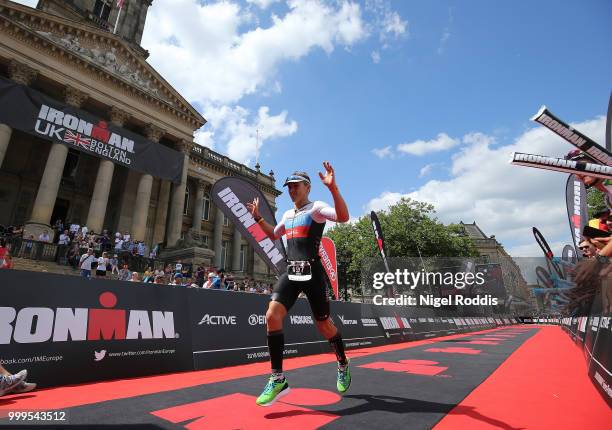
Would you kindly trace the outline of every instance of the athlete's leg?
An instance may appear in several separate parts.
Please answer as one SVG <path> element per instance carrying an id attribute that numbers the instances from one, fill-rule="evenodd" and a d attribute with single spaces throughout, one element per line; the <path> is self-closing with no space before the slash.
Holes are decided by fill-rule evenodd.
<path id="1" fill-rule="evenodd" d="M 343 339 L 330 317 L 330 309 L 329 298 L 327 292 L 327 278 L 323 271 L 323 267 L 319 264 L 313 267 L 313 276 L 312 280 L 305 284 L 303 288 L 309 301 L 315 319 L 316 325 L 319 331 L 328 341 L 338 360 L 338 365 L 337 388 L 340 393 L 345 393 L 348 389 L 351 382 L 351 378 L 349 368 L 349 361 L 346 356 Z"/>
<path id="2" fill-rule="evenodd" d="M 271 406 L 276 400 L 289 392 L 289 386 L 283 374 L 283 354 L 284 346 L 283 321 L 289 310 L 293 305 L 297 299 L 299 292 L 288 279 L 287 274 L 283 274 L 279 279 L 274 289 L 266 314 L 268 345 L 272 370 L 272 374 L 264 390 L 255 403 L 262 406 Z"/>
<path id="3" fill-rule="evenodd" d="M 282 303 L 275 301 L 271 301 L 268 306 L 268 310 L 266 314 L 267 332 L 268 346 L 273 376 L 277 379 L 282 379 L 283 368 L 282 367 L 284 344 L 283 321 L 288 311 Z"/>

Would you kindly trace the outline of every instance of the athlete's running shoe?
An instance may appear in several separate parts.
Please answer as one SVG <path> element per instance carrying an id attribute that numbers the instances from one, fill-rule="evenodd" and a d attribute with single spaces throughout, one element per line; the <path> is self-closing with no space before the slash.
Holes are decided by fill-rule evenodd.
<path id="1" fill-rule="evenodd" d="M 270 406 L 276 402 L 280 398 L 284 396 L 289 393 L 290 389 L 286 377 L 281 381 L 277 381 L 271 376 L 266 386 L 260 396 L 257 398 L 256 403 L 261 406 Z"/>
<path id="2" fill-rule="evenodd" d="M 338 366 L 337 379 L 337 390 L 342 394 L 348 391 L 351 384 L 351 378 L 349 366 L 350 361 L 347 357 L 347 363 L 343 370 Z"/>
<path id="3" fill-rule="evenodd" d="M 0 396 L 1 396 L 9 392 L 15 387 L 17 386 L 27 378 L 27 370 L 23 370 L 13 375 L 0 375 Z"/>
<path id="4" fill-rule="evenodd" d="M 34 390 L 37 386 L 37 384 L 24 381 L 22 381 L 22 382 L 9 391 L 7 394 L 20 394 L 29 392 Z"/>

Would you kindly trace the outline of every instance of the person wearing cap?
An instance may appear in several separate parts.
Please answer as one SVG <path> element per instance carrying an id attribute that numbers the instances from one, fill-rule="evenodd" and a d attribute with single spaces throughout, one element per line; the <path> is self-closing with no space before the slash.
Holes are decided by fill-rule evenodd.
<path id="1" fill-rule="evenodd" d="M 606 209 L 597 212 L 593 214 L 593 219 L 589 220 L 588 225 L 594 228 L 605 231 L 610 231 L 608 224 L 608 220 L 610 216 L 610 209 Z"/>
<path id="2" fill-rule="evenodd" d="M 207 276 L 207 281 L 204 283 L 203 288 L 209 289 L 211 288 L 214 281 L 215 276 L 213 272 L 209 272 Z"/>
<path id="3" fill-rule="evenodd" d="M 300 294 L 304 293 L 307 297 L 319 331 L 329 342 L 338 359 L 337 388 L 340 393 L 346 393 L 351 383 L 349 363 L 344 351 L 344 344 L 341 335 L 330 318 L 330 307 L 327 292 L 328 279 L 319 257 L 318 250 L 326 221 L 339 222 L 347 222 L 350 218 L 348 208 L 338 189 L 335 174 L 330 162 L 324 162 L 325 174 L 319 173 L 320 180 L 329 190 L 334 201 L 334 208 L 321 201 L 310 202 L 309 195 L 311 188 L 310 177 L 304 172 L 295 172 L 287 178 L 284 184 L 295 207 L 285 212 L 280 222 L 275 226 L 268 224 L 259 214 L 259 199 L 255 199 L 248 206 L 255 220 L 271 240 L 278 240 L 285 234 L 287 241 L 287 250 L 288 264 L 287 272 L 280 276 L 274 288 L 266 315 L 268 344 L 272 370 L 272 374 L 264 390 L 255 402 L 259 405 L 268 406 L 289 392 L 289 386 L 282 369 L 284 344 L 283 321 Z"/>

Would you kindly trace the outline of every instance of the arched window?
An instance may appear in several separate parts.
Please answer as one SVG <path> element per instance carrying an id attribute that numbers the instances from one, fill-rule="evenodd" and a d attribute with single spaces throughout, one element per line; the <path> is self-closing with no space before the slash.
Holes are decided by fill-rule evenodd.
<path id="1" fill-rule="evenodd" d="M 189 206 L 189 188 L 190 187 L 186 186 L 185 190 L 184 209 L 183 215 L 187 215 Z"/>
<path id="2" fill-rule="evenodd" d="M 112 0 L 96 0 L 94 6 L 93 15 L 107 22 L 112 8 Z"/>
<path id="3" fill-rule="evenodd" d="M 222 241 L 221 254 L 221 261 L 220 268 L 222 269 L 226 269 L 227 252 L 228 246 L 228 242 L 226 241 Z"/>
<path id="4" fill-rule="evenodd" d="M 202 220 L 207 221 L 209 220 L 210 212 L 210 208 L 211 202 L 209 193 L 205 193 L 204 196 L 203 201 L 202 216 Z"/>

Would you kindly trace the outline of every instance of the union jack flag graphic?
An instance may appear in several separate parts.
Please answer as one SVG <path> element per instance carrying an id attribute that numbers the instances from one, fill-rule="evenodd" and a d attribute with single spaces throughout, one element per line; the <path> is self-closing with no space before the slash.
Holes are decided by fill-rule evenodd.
<path id="1" fill-rule="evenodd" d="M 78 147 L 82 147 L 88 150 L 91 143 L 91 138 L 84 137 L 79 133 L 75 133 L 69 130 L 67 130 L 64 137 L 64 142 L 71 143 Z"/>

